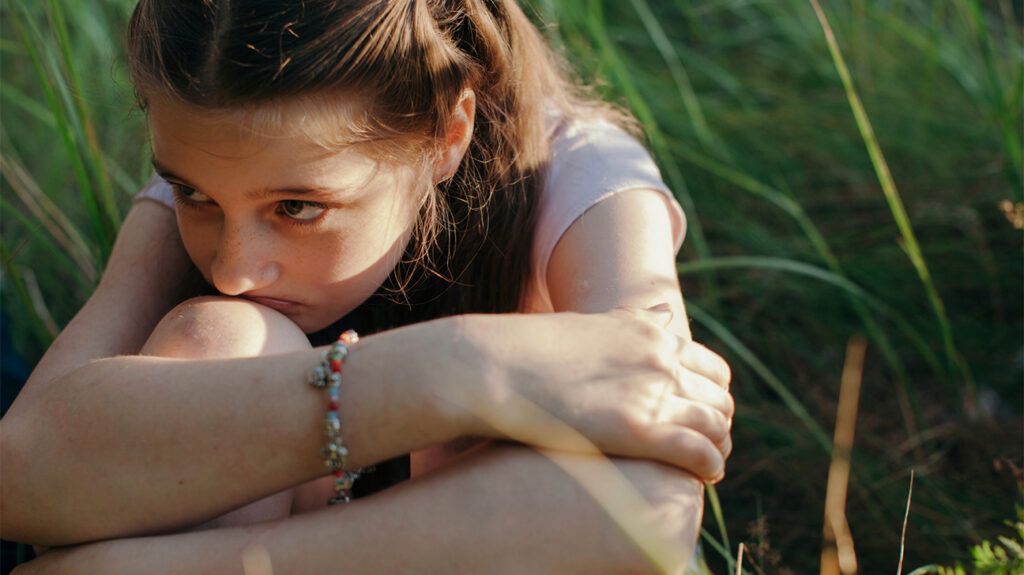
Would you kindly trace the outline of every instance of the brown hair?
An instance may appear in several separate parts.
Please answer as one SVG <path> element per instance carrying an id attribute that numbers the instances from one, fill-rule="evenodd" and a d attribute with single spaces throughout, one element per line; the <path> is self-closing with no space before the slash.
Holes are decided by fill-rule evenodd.
<path id="1" fill-rule="evenodd" d="M 545 107 L 571 117 L 601 117 L 639 134 L 630 115 L 589 95 L 589 90 L 570 79 L 568 68 L 550 48 L 514 0 L 311 0 L 284 2 L 277 0 L 140 0 L 131 18 L 128 35 L 130 67 L 140 105 L 145 108 L 147 94 L 159 93 L 205 109 L 247 109 L 295 98 L 346 94 L 366 104 L 352 133 L 362 133 L 381 156 L 409 158 L 410 152 L 428 158 L 438 150 L 457 102 L 467 87 L 475 92 L 477 104 L 473 139 L 455 175 L 428 195 L 406 254 L 382 289 L 404 295 L 406 304 L 421 304 L 400 323 L 458 313 L 515 311 L 521 303 L 529 270 L 537 197 L 550 153 L 545 126 Z"/>

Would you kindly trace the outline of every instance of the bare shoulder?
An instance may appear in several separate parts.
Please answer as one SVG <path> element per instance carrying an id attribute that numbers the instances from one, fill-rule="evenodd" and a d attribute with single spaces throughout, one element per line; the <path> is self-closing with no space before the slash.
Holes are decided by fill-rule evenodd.
<path id="1" fill-rule="evenodd" d="M 679 289 L 675 271 L 675 237 L 681 232 L 665 195 L 657 190 L 631 189 L 616 193 L 600 201 L 577 218 L 558 241 L 548 263 L 547 274 L 548 288 L 556 310 L 603 311 L 619 306 L 663 301 L 666 296 L 678 297 Z"/>

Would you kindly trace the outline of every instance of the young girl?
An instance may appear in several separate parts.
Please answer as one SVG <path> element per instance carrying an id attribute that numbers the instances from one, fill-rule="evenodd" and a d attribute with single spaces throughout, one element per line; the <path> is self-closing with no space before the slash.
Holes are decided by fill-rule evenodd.
<path id="1" fill-rule="evenodd" d="M 54 546 L 207 527 L 187 533 L 110 541 L 50 553 L 26 567 L 71 572 L 253 572 L 265 563 L 283 572 L 614 572 L 652 568 L 646 543 L 629 539 L 595 483 L 623 475 L 644 494 L 637 512 L 657 537 L 679 544 L 678 567 L 694 544 L 702 505 L 698 481 L 722 478 L 732 409 L 725 362 L 690 339 L 673 262 L 685 229 L 682 214 L 643 147 L 618 125 L 623 117 L 577 93 L 514 0 L 384 0 L 300 2 L 141 0 L 130 22 L 129 51 L 137 94 L 149 117 L 156 174 L 126 218 L 101 285 L 47 353 L 2 425 L 4 537 Z M 349 472 L 366 466 L 351 503 L 324 508 L 335 488 L 320 452 L 327 412 L 337 414 Z M 360 330 L 363 339 L 349 346 L 337 405 L 305 381 L 342 329 Z M 455 458 L 471 441 L 508 440 L 549 450 L 483 443 Z M 595 469 L 596 449 L 613 456 L 611 469 Z"/>

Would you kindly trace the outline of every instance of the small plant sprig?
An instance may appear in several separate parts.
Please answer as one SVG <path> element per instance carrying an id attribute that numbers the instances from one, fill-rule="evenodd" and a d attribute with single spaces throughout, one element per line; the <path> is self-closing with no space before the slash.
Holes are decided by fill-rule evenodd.
<path id="1" fill-rule="evenodd" d="M 943 575 L 1016 575 L 1024 572 L 1024 507 L 1019 504 L 1016 507 L 1016 520 L 1004 522 L 1015 532 L 1015 536 L 996 536 L 996 542 L 985 540 L 971 548 L 971 565 L 967 568 L 959 562 L 952 566 L 928 565 L 915 570 L 908 575 L 924 575 L 928 574 Z"/>

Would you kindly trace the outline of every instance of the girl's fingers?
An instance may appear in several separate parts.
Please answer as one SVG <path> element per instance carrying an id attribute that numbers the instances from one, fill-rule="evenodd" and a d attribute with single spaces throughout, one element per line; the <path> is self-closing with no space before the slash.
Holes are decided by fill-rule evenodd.
<path id="1" fill-rule="evenodd" d="M 731 371 L 724 359 L 701 344 L 694 341 L 687 341 L 681 351 L 680 363 L 685 368 L 700 374 L 728 391 L 731 380 Z"/>
<path id="2" fill-rule="evenodd" d="M 709 406 L 721 412 L 729 421 L 734 415 L 734 402 L 730 393 L 702 375 L 684 368 L 680 372 L 680 391 L 676 394 L 680 397 Z"/>
<path id="3" fill-rule="evenodd" d="M 708 437 L 690 428 L 671 424 L 651 426 L 648 438 L 651 442 L 653 452 L 649 457 L 688 471 L 705 481 L 710 481 L 721 476 L 724 472 L 724 459 L 720 451 Z"/>
<path id="4" fill-rule="evenodd" d="M 732 451 L 733 445 L 731 438 L 731 434 L 727 433 L 723 439 L 723 440 L 717 443 L 717 446 L 724 459 L 728 459 Z"/>
<path id="5" fill-rule="evenodd" d="M 731 423 L 722 412 L 705 404 L 676 396 L 670 396 L 666 401 L 666 405 L 663 413 L 668 414 L 662 420 L 692 429 L 704 435 L 716 445 L 720 445 L 728 436 Z"/>

